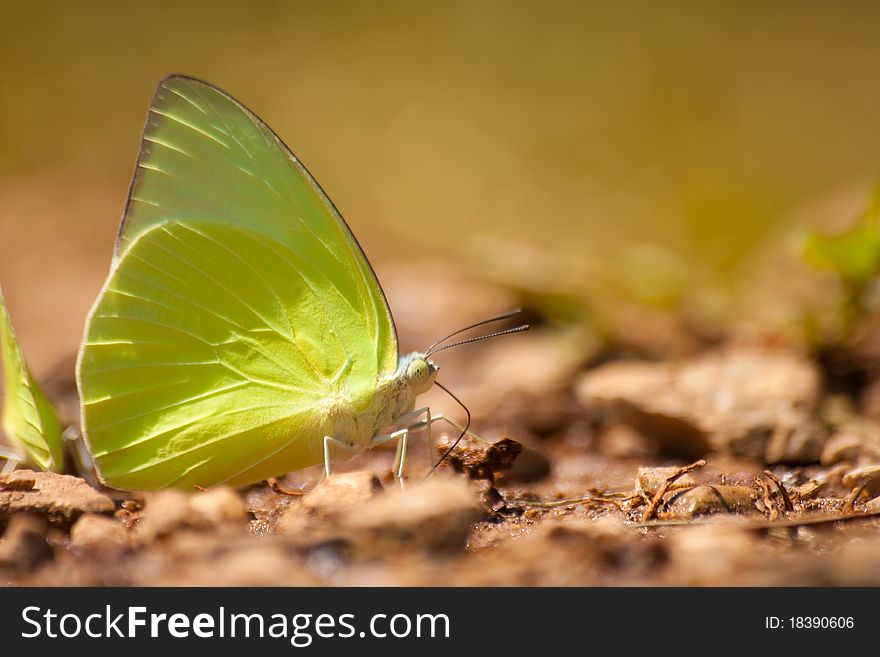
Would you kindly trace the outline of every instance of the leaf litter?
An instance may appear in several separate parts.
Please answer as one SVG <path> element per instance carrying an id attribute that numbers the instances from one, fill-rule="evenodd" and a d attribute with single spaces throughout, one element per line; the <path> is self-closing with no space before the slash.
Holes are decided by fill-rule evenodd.
<path id="1" fill-rule="evenodd" d="M 0 581 L 10 585 L 745 585 L 880 585 L 880 433 L 858 396 L 833 385 L 822 361 L 804 351 L 776 344 L 708 341 L 681 337 L 690 347 L 659 358 L 656 343 L 644 352 L 587 339 L 549 325 L 524 338 L 509 359 L 503 346 L 446 355 L 443 380 L 471 405 L 479 438 L 464 437 L 432 476 L 424 479 L 433 462 L 454 444 L 459 434 L 435 428 L 433 450 L 419 434 L 412 437 L 409 476 L 403 488 L 390 476 L 393 449 L 376 449 L 340 466 L 327 481 L 318 467 L 302 470 L 253 487 L 147 493 L 98 490 L 77 476 L 19 470 L 0 479 Z M 471 317 L 448 318 L 449 304 L 421 311 L 418 327 L 470 322 Z M 400 279 L 410 295 L 417 276 L 405 270 Z M 491 287 L 480 285 L 480 307 L 492 302 Z M 510 291 L 498 291 L 499 304 L 510 300 Z"/>

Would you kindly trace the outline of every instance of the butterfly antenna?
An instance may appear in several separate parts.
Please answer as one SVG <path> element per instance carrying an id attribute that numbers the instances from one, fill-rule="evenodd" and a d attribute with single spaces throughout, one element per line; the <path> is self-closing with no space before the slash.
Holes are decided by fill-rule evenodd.
<path id="1" fill-rule="evenodd" d="M 435 380 L 434 384 L 441 388 L 445 392 L 464 409 L 467 419 L 464 428 L 459 436 L 449 448 L 444 453 L 438 461 L 433 466 L 427 476 L 433 474 L 436 469 L 451 453 L 468 432 L 471 422 L 471 413 L 464 403 L 458 398 L 447 388 Z"/>
<path id="2" fill-rule="evenodd" d="M 478 336 L 430 349 L 425 355 L 426 358 L 433 354 L 449 348 L 470 343 L 475 342 L 494 337 L 527 331 L 531 326 L 527 324 L 499 331 L 484 335 Z"/>
<path id="3" fill-rule="evenodd" d="M 522 312 L 522 308 L 516 308 L 501 314 L 469 325 L 455 331 L 438 340 L 428 347 L 425 353 L 428 355 L 434 352 L 434 348 L 449 339 L 459 334 L 477 327 L 516 316 Z"/>

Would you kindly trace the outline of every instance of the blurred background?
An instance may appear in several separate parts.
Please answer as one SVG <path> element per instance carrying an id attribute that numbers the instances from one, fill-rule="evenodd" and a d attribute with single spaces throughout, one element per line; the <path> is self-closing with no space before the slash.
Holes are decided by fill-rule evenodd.
<path id="1" fill-rule="evenodd" d="M 704 307 L 730 309 L 731 292 L 755 272 L 756 255 L 784 251 L 789 228 L 850 220 L 863 206 L 880 167 L 880 88 L 878 84 L 880 4 L 859 2 L 499 2 L 346 2 L 182 2 L 52 1 L 0 4 L 0 276 L 21 340 L 35 371 L 44 371 L 76 349 L 85 316 L 106 274 L 149 100 L 159 79 L 172 71 L 198 76 L 224 88 L 264 118 L 307 165 L 349 222 L 383 279 L 399 261 L 440 263 L 440 271 L 509 278 L 514 286 L 565 280 L 631 290 L 661 304 L 702 295 Z"/>

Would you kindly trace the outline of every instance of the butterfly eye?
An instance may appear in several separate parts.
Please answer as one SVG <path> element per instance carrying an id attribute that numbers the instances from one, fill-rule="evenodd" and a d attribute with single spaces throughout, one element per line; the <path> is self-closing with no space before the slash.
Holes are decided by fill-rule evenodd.
<path id="1" fill-rule="evenodd" d="M 415 383 L 423 381 L 429 375 L 429 369 L 427 363 L 424 359 L 417 359 L 410 362 L 407 369 L 407 377 L 410 381 Z"/>

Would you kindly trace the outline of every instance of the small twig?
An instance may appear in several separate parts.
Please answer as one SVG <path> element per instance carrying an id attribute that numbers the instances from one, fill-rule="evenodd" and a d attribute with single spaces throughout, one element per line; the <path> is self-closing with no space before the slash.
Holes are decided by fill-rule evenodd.
<path id="1" fill-rule="evenodd" d="M 817 515 L 800 518 L 785 519 L 773 522 L 764 521 L 758 522 L 741 521 L 737 519 L 726 519 L 722 520 L 712 519 L 699 521 L 685 520 L 655 520 L 646 522 L 626 523 L 629 527 L 638 528 L 644 528 L 686 526 L 716 526 L 721 527 L 726 526 L 735 527 L 745 530 L 766 530 L 780 528 L 785 528 L 862 519 L 869 519 L 880 515 L 880 510 L 869 512 L 860 512 L 837 515 Z"/>
<path id="2" fill-rule="evenodd" d="M 523 508 L 554 508 L 577 505 L 586 503 L 611 504 L 615 505 L 619 509 L 623 510 L 624 505 L 627 501 L 631 500 L 633 496 L 621 498 L 616 498 L 604 496 L 586 496 L 586 497 L 546 501 L 535 501 L 521 500 L 509 504 L 512 506 L 519 506 Z"/>
<path id="3" fill-rule="evenodd" d="M 664 483 L 651 500 L 649 505 L 643 514 L 642 518 L 642 522 L 647 522 L 653 517 L 660 505 L 664 496 L 669 489 L 672 483 L 682 476 L 698 468 L 703 467 L 707 462 L 702 459 L 685 467 L 680 468 L 667 478 Z"/>
<path id="4" fill-rule="evenodd" d="M 812 480 L 804 484 L 794 488 L 793 491 L 794 499 L 800 501 L 812 499 L 818 491 L 825 487 L 825 483 Z"/>
<path id="5" fill-rule="evenodd" d="M 848 508 L 855 511 L 855 503 L 870 482 L 870 480 L 867 480 L 859 486 L 854 489 L 853 490 L 848 497 L 845 504 L 845 508 Z"/>
<path id="6" fill-rule="evenodd" d="M 755 482 L 761 491 L 763 503 L 768 512 L 770 521 L 774 522 L 779 518 L 780 514 L 778 509 L 772 498 L 772 493 L 768 483 L 759 477 L 755 477 Z"/>
<path id="7" fill-rule="evenodd" d="M 774 475 L 771 471 L 765 469 L 764 473 L 775 485 L 779 491 L 782 497 L 785 510 L 791 513 L 794 509 L 791 499 L 784 485 L 779 478 Z"/>

